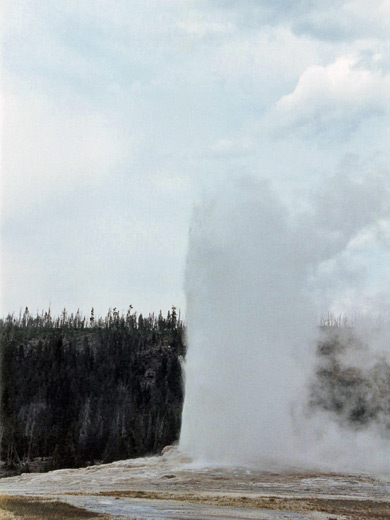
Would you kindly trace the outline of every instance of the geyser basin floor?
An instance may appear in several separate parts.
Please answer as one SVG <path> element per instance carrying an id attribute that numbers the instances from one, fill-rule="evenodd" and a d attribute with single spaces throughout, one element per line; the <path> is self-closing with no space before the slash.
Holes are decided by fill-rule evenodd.
<path id="1" fill-rule="evenodd" d="M 232 468 L 196 468 L 174 450 L 161 457 L 141 458 L 81 469 L 56 471 L 44 474 L 28 474 L 0 480 L 0 494 L 36 496 L 59 499 L 86 509 L 121 518 L 166 519 L 280 519 L 300 520 L 305 519 L 319 520 L 338 519 L 390 519 L 390 476 L 380 478 L 366 475 L 348 475 L 300 472 L 264 471 L 260 469 Z"/>

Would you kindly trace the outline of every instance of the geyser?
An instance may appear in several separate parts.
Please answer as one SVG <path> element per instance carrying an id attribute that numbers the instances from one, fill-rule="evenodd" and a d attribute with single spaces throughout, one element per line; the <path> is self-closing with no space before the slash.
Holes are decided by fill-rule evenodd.
<path id="1" fill-rule="evenodd" d="M 378 217 L 389 218 L 388 179 L 356 176 L 332 179 L 322 191 L 308 200 L 287 206 L 281 202 L 269 183 L 247 179 L 237 180 L 225 186 L 223 192 L 202 202 L 195 211 L 190 233 L 186 280 L 188 341 L 189 349 L 186 364 L 186 390 L 180 448 L 200 462 L 245 465 L 260 461 L 264 464 L 319 466 L 335 469 L 386 470 L 390 468 L 390 439 L 378 434 L 375 428 L 353 429 L 333 420 L 329 414 L 316 412 L 309 408 L 309 391 L 317 363 L 315 356 L 319 333 L 318 323 L 321 313 L 332 307 L 337 291 L 356 281 L 360 273 L 337 268 L 341 257 L 355 238 L 376 228 Z M 383 340 L 380 344 L 381 355 L 389 359 L 388 345 Z"/>

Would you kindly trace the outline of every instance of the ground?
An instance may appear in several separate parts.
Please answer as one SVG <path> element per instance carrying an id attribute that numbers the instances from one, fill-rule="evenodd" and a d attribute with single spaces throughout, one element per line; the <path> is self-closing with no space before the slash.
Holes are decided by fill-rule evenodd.
<path id="1" fill-rule="evenodd" d="M 380 477 L 366 474 L 343 474 L 273 469 L 257 467 L 245 468 L 198 467 L 173 448 L 161 456 L 141 458 L 81 469 L 59 470 L 43 474 L 26 474 L 16 477 L 0 479 L 0 518 L 13 520 L 21 518 L 79 519 L 83 518 L 102 519 L 194 519 L 323 520 L 390 520 L 390 475 Z"/>

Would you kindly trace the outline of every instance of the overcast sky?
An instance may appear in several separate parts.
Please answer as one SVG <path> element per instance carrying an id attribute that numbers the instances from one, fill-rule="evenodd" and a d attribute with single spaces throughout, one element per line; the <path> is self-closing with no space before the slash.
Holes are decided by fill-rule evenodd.
<path id="1" fill-rule="evenodd" d="M 310 190 L 344 171 L 389 175 L 389 2 L 380 0 L 286 0 L 279 2 L 256 0 L 33 0 L 4 0 L 2 155 L 2 294 L 1 315 L 27 306 L 33 311 L 44 308 L 88 311 L 93 306 L 102 314 L 111 306 L 124 310 L 131 304 L 142 313 L 168 309 L 173 304 L 184 309 L 183 277 L 191 212 L 204 191 L 216 190 L 230 177 L 248 175 L 272 180 L 281 196 L 291 201 L 291 194 Z M 372 284 L 390 282 L 385 260 L 389 260 L 390 225 L 380 214 L 380 241 L 374 242 L 369 232 L 359 238 L 357 248 L 364 246 Z"/>

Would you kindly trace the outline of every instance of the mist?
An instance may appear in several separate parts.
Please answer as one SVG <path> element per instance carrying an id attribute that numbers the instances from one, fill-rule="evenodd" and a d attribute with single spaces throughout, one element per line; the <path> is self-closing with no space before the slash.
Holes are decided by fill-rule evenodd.
<path id="1" fill-rule="evenodd" d="M 377 237 L 376 229 L 389 218 L 389 180 L 385 176 L 355 173 L 330 179 L 315 193 L 284 203 L 270 183 L 246 177 L 227 182 L 219 193 L 204 198 L 194 211 L 190 233 L 186 277 L 188 351 L 185 369 L 186 390 L 180 448 L 201 463 L 245 465 L 261 463 L 264 467 L 293 466 L 331 470 L 390 471 L 390 429 L 380 424 L 380 415 L 359 429 L 322 407 L 314 406 L 312 395 L 321 361 L 318 356 L 318 345 L 321 340 L 320 320 L 330 309 L 360 311 L 362 317 L 353 329 L 353 334 L 360 346 L 359 352 L 343 349 L 343 363 L 366 367 L 379 361 L 390 363 L 390 349 L 387 324 L 378 325 L 378 314 L 386 319 L 389 288 L 366 295 L 363 289 L 371 268 L 381 261 L 375 256 L 371 265 L 356 267 L 356 244 L 361 236 Z M 371 303 L 362 310 L 363 300 Z M 360 299 L 351 297 L 360 290 Z"/>

